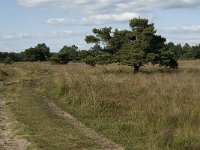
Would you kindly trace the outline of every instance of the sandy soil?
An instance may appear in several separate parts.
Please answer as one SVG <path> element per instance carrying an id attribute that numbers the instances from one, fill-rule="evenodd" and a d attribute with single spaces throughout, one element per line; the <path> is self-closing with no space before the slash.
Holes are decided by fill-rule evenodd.
<path id="1" fill-rule="evenodd" d="M 21 139 L 15 135 L 14 134 L 10 128 L 10 122 L 8 122 L 8 120 L 5 109 L 6 109 L 6 104 L 2 97 L 0 97 L 0 150 L 22 150 L 27 149 L 25 148 L 29 145 L 27 141 L 23 139 Z"/>

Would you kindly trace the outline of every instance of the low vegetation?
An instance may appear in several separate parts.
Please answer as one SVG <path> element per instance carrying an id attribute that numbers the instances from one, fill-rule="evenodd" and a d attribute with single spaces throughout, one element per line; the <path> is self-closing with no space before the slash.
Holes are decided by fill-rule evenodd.
<path id="1" fill-rule="evenodd" d="M 140 73 L 133 74 L 131 67 L 115 64 L 104 66 L 91 67 L 81 63 L 70 63 L 67 65 L 52 65 L 48 63 L 17 63 L 7 67 L 18 72 L 16 78 L 21 80 L 20 85 L 7 89 L 2 93 L 9 102 L 9 107 L 15 118 L 24 125 L 23 130 L 20 134 L 26 134 L 26 138 L 34 144 L 40 149 L 74 149 L 80 148 L 94 149 L 98 147 L 88 139 L 84 139 L 84 135 L 81 135 L 75 131 L 70 126 L 66 126 L 64 122 L 50 111 L 43 102 L 44 97 L 50 101 L 52 101 L 65 111 L 69 112 L 89 127 L 118 144 L 129 150 L 148 149 L 162 150 L 181 149 L 185 150 L 200 149 L 200 100 L 200 96 L 199 92 L 200 88 L 200 72 L 199 61 L 180 61 L 179 70 L 172 70 L 149 65 L 142 67 Z"/>
<path id="2" fill-rule="evenodd" d="M 200 74 L 199 61 L 182 61 L 180 66 L 180 70 L 176 71 L 155 69 L 148 67 L 141 69 L 142 73 L 135 75 L 132 74 L 131 68 L 117 65 L 112 65 L 105 67 L 90 68 L 84 65 L 78 64 L 72 64 L 68 66 L 58 68 L 57 70 L 55 82 L 57 83 L 58 93 L 57 104 L 67 111 L 69 111 L 92 128 L 106 136 L 119 144 L 121 144 L 127 149 L 199 149 L 200 139 L 199 133 L 200 113 L 199 109 L 200 105 L 199 99 L 200 97 L 199 93 L 200 87 L 198 84 L 200 80 L 199 75 Z"/>

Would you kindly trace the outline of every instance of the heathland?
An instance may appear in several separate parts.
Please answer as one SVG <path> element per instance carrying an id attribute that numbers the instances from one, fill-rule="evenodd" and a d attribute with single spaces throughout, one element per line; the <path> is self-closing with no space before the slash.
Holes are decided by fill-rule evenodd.
<path id="1" fill-rule="evenodd" d="M 140 73 L 134 74 L 131 67 L 115 64 L 93 67 L 80 63 L 70 63 L 66 65 L 53 65 L 47 62 L 34 62 L 16 63 L 9 65 L 0 64 L 0 94 L 4 99 L 6 103 L 7 113 L 10 117 L 11 127 L 13 131 L 31 143 L 28 149 L 101 149 L 95 141 L 87 137 L 82 133 L 77 131 L 72 125 L 66 123 L 61 117 L 56 115 L 48 106 L 46 102 L 50 102 L 55 104 L 61 109 L 69 113 L 87 126 L 95 131 L 100 135 L 121 146 L 126 149 L 135 150 L 143 149 L 156 150 L 187 149 L 200 149 L 200 64 L 199 60 L 191 61 L 179 61 L 179 70 L 173 70 L 149 65 L 142 67 Z"/>

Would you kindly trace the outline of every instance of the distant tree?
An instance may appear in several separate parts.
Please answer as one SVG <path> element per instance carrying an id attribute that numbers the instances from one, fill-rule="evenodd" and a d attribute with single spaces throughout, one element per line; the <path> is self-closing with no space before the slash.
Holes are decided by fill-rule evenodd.
<path id="1" fill-rule="evenodd" d="M 10 64 L 14 63 L 13 62 L 11 58 L 7 56 L 4 61 L 4 63 L 5 65 Z"/>
<path id="2" fill-rule="evenodd" d="M 167 49 L 172 52 L 174 53 L 176 59 L 177 59 L 181 58 L 184 53 L 184 52 L 181 45 L 180 44 L 176 45 L 172 42 L 170 42 L 165 45 L 166 49 Z"/>
<path id="3" fill-rule="evenodd" d="M 195 59 L 199 59 L 200 57 L 200 43 L 199 45 L 193 46 L 192 46 L 191 50 L 190 50 L 193 55 L 191 56 Z"/>
<path id="4" fill-rule="evenodd" d="M 38 50 L 34 48 L 31 48 L 27 49 L 23 52 L 22 52 L 21 56 L 22 55 L 24 61 L 33 61 L 31 62 L 36 61 L 44 61 L 45 60 L 45 56 L 43 55 L 42 51 L 38 51 Z"/>
<path id="5" fill-rule="evenodd" d="M 171 67 L 169 68 L 176 69 L 178 67 L 177 58 L 176 54 L 172 51 L 167 48 L 169 47 L 165 47 L 162 51 L 160 55 L 160 61 L 159 59 L 160 63 L 159 62 L 160 66 Z"/>
<path id="6" fill-rule="evenodd" d="M 88 56 L 89 58 L 89 52 L 86 50 L 80 50 L 79 52 L 78 50 L 78 55 L 77 59 L 80 60 L 85 60 Z"/>
<path id="7" fill-rule="evenodd" d="M 97 62 L 97 58 L 93 57 L 89 58 L 87 58 L 85 62 L 87 63 L 85 64 L 91 65 L 89 66 L 95 67 Z"/>
<path id="8" fill-rule="evenodd" d="M 64 54 L 68 56 L 68 61 L 76 61 L 78 58 L 78 47 L 74 45 L 70 46 L 65 46 L 61 49 L 59 53 L 66 53 Z"/>
<path id="9" fill-rule="evenodd" d="M 75 61 L 79 60 L 79 56 L 78 53 L 79 55 L 78 47 L 74 45 L 70 46 L 64 46 L 59 52 L 52 55 L 50 59 L 51 62 L 56 63 L 62 64 L 66 64 L 70 61 Z"/>
<path id="10" fill-rule="evenodd" d="M 50 55 L 50 48 L 45 45 L 47 44 L 44 43 L 40 43 L 42 44 L 38 44 L 35 48 L 37 50 L 42 52 L 45 57 L 44 61 L 47 61 L 49 59 Z"/>
<path id="11" fill-rule="evenodd" d="M 28 49 L 26 49 L 23 53 L 22 51 L 21 55 L 24 61 L 46 61 L 48 60 L 50 56 L 50 52 L 49 47 L 45 46 L 47 45 L 43 43 L 41 44 L 39 44 L 33 48 L 32 47 Z"/>
<path id="12" fill-rule="evenodd" d="M 21 61 L 21 58 L 19 53 L 10 52 L 12 53 L 4 52 L 0 52 L 0 63 L 3 63 L 5 59 L 9 57 L 10 60 L 11 58 L 12 62 L 16 62 Z"/>
<path id="13" fill-rule="evenodd" d="M 182 56 L 183 59 L 194 59 L 194 56 L 192 51 L 192 47 L 187 43 L 182 47 L 184 54 Z"/>
<path id="14" fill-rule="evenodd" d="M 5 58 L 5 56 L 3 52 L 0 52 L 0 61 L 2 64 Z"/>
<path id="15" fill-rule="evenodd" d="M 50 61 L 53 63 L 63 64 L 67 64 L 69 61 L 68 54 L 63 52 L 61 52 L 53 54 L 50 58 Z"/>

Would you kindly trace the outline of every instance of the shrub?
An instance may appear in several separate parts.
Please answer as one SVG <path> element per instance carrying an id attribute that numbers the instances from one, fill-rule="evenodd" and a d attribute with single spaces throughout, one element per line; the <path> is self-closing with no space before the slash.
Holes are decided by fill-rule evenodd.
<path id="1" fill-rule="evenodd" d="M 4 61 L 4 63 L 5 65 L 10 64 L 12 64 L 13 63 L 10 57 L 6 57 Z"/>

